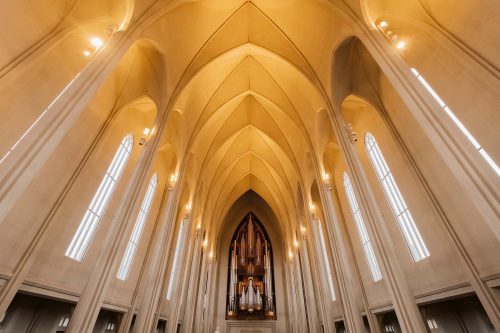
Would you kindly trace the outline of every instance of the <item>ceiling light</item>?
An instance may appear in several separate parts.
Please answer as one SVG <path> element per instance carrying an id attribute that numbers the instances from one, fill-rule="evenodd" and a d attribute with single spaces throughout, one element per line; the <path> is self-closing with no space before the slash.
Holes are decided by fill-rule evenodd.
<path id="1" fill-rule="evenodd" d="M 402 41 L 398 42 L 396 46 L 398 50 L 399 49 L 401 50 L 404 49 L 406 47 L 406 43 L 405 41 Z"/>
<path id="2" fill-rule="evenodd" d="M 96 49 L 98 49 L 102 47 L 104 43 L 102 39 L 98 37 L 92 37 L 90 40 L 90 44 Z"/>

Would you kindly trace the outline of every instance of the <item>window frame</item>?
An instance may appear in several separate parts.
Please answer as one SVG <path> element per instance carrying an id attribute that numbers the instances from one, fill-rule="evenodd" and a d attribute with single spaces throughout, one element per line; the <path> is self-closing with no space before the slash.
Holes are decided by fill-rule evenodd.
<path id="1" fill-rule="evenodd" d="M 123 174 L 132 152 L 134 143 L 132 133 L 125 135 L 116 151 L 114 156 L 106 171 L 102 180 L 83 216 L 78 228 L 73 237 L 66 251 L 65 255 L 74 260 L 81 262 L 84 258 L 96 233 L 96 232 L 117 187 L 120 179 Z"/>
<path id="2" fill-rule="evenodd" d="M 358 234 L 362 247 L 370 272 L 372 279 L 375 282 L 382 280 L 382 276 L 378 262 L 374 252 L 372 243 L 367 230 L 362 213 L 356 198 L 350 178 L 344 170 L 343 177 L 343 184 L 348 203 L 351 210 L 351 214 L 355 222 L 358 232 Z"/>
<path id="3" fill-rule="evenodd" d="M 364 146 L 372 166 L 379 182 L 396 221 L 399 229 L 403 237 L 413 262 L 418 262 L 429 257 L 430 253 L 424 241 L 407 204 L 396 182 L 391 169 L 390 169 L 377 141 L 372 133 L 367 131 L 364 136 Z"/>
<path id="4" fill-rule="evenodd" d="M 117 274 L 117 278 L 123 281 L 126 281 L 133 263 L 134 257 L 138 247 L 143 230 L 147 221 L 152 204 L 154 200 L 154 197 L 158 183 L 158 173 L 155 172 L 150 179 L 145 195 L 140 208 L 132 231 Z"/>

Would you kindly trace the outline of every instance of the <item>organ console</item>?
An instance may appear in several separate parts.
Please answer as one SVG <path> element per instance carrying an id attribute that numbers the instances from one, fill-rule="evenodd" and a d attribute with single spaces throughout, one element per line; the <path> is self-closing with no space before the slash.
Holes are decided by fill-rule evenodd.
<path id="1" fill-rule="evenodd" d="M 236 231 L 233 237 L 230 248 L 228 280 L 227 319 L 275 319 L 275 306 L 273 277 L 272 254 L 271 244 L 265 230 L 258 220 L 250 213 L 245 218 Z"/>

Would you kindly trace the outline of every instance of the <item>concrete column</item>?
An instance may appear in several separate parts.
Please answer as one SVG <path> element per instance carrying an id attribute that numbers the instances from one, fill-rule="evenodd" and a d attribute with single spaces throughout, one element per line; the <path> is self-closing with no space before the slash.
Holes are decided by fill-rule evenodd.
<path id="1" fill-rule="evenodd" d="M 355 259 L 352 245 L 349 239 L 344 219 L 339 219 L 335 211 L 334 202 L 339 202 L 337 191 L 332 184 L 323 184 L 323 190 L 320 194 L 323 203 L 326 231 L 332 241 L 328 243 L 333 254 L 333 260 L 337 277 L 337 287 L 342 305 L 346 327 L 351 332 L 362 332 L 364 329 L 364 325 L 358 302 L 359 299 L 364 306 L 372 333 L 380 333 L 380 329 L 371 313 L 366 295 Z M 347 236 L 345 240 L 343 236 Z"/>
<path id="2" fill-rule="evenodd" d="M 449 169 L 457 182 L 461 183 L 466 189 L 462 194 L 466 202 L 476 207 L 479 217 L 496 237 L 500 240 L 500 229 L 497 224 L 499 213 L 498 196 L 494 185 L 499 183 L 498 178 L 492 169 L 479 157 L 478 153 L 467 141 L 458 129 L 449 126 L 450 121 L 439 106 L 411 72 L 409 67 L 396 53 L 378 31 L 367 30 L 361 37 L 365 45 L 375 60 L 405 103 L 414 118 L 443 156 L 443 160 L 449 165 Z M 500 302 L 491 289 L 482 281 L 477 268 L 468 253 L 453 225 L 439 205 L 430 188 L 407 152 L 405 147 L 401 145 L 401 140 L 397 140 L 409 159 L 423 186 L 441 217 L 452 240 L 457 248 L 457 253 L 462 259 L 467 270 L 469 280 L 496 330 L 500 332 Z M 390 121 L 388 126 L 393 134 L 397 134 Z"/>
<path id="3" fill-rule="evenodd" d="M 176 274 L 173 278 L 172 283 L 174 283 L 175 288 L 172 297 L 169 301 L 170 302 L 167 327 L 167 332 L 176 332 L 177 324 L 179 320 L 179 314 L 183 305 L 183 296 L 186 290 L 186 287 L 189 282 L 189 278 L 185 278 L 192 262 L 189 258 L 192 258 L 192 252 L 193 250 L 189 241 L 191 236 L 190 230 L 191 228 L 191 221 L 187 215 L 182 223 L 187 224 L 183 227 L 186 228 L 182 238 L 178 240 L 182 243 L 178 258 L 179 267 L 177 272 L 173 272 L 173 267 L 170 274 Z"/>
<path id="4" fill-rule="evenodd" d="M 93 59 L 93 60 L 73 83 L 52 106 L 52 111 L 46 115 L 19 144 L 19 145 L 3 163 L 0 169 L 0 196 L 2 203 L 0 207 L 0 222 L 8 213 L 17 199 L 24 191 L 39 168 L 43 165 L 77 118 L 84 109 L 100 85 L 107 77 L 129 47 L 129 43 L 124 36 L 117 35 L 115 40 Z M 41 244 L 56 212 L 52 212 L 45 218 L 39 227 L 29 245 L 24 252 L 11 277 L 0 291 L 0 314 L 5 312 L 10 304 L 36 259 Z M 103 127 L 86 155 L 85 159 L 89 156 L 107 129 L 107 125 Z M 58 200 L 63 200 L 66 193 L 62 193 Z M 82 168 L 86 163 L 82 163 Z"/>
<path id="5" fill-rule="evenodd" d="M 318 298 L 316 299 L 322 317 L 319 321 L 323 323 L 326 332 L 334 332 L 334 328 L 330 327 L 333 323 L 333 317 L 328 315 L 328 310 L 332 307 L 328 304 L 331 304 L 330 293 L 327 280 L 326 269 L 324 266 L 324 261 L 318 231 L 317 227 L 321 227 L 319 220 L 312 213 L 312 220 L 310 223 L 310 244 L 313 252 L 312 254 L 310 270 L 316 272 L 313 276 L 315 284 L 317 285 L 317 292 Z"/>
<path id="6" fill-rule="evenodd" d="M 209 275 L 210 273 L 209 266 L 205 258 L 204 254 L 200 250 L 200 262 L 201 264 L 199 276 L 199 281 L 198 294 L 196 300 L 196 306 L 194 322 L 194 327 L 193 332 L 202 332 L 202 328 L 203 322 L 206 317 L 206 313 L 204 319 L 205 297 L 205 293 L 207 292 Z"/>
<path id="7" fill-rule="evenodd" d="M 128 182 L 125 194 L 122 199 L 111 222 L 110 229 L 103 243 L 101 250 L 95 263 L 91 274 L 76 306 L 66 332 L 70 333 L 75 332 L 81 333 L 88 332 L 92 332 L 110 281 L 115 278 L 116 270 L 121 261 L 121 249 L 123 249 L 128 241 L 130 233 L 135 223 L 135 218 L 132 214 L 135 203 L 140 201 L 140 197 L 142 186 L 147 181 L 146 177 L 152 161 L 155 156 L 159 142 L 160 136 L 156 134 L 150 142 L 144 145 L 145 149 L 142 153 L 140 157 L 131 180 Z"/>
<path id="8" fill-rule="evenodd" d="M 173 193 L 166 187 L 156 220 L 145 258 L 142 264 L 141 271 L 139 277 L 131 303 L 129 311 L 124 314 L 122 322 L 119 328 L 119 333 L 128 333 L 130 330 L 133 317 L 135 310 L 142 301 L 146 289 L 152 279 L 153 270 L 161 265 L 161 263 L 157 262 L 157 257 L 155 257 L 155 249 L 165 247 L 166 238 L 160 237 L 162 228 L 169 220 L 165 219 L 164 216 L 168 216 L 172 210 L 173 198 Z"/>
<path id="9" fill-rule="evenodd" d="M 200 248 L 200 234 L 201 230 L 196 230 L 193 248 L 192 262 L 191 267 L 191 272 L 189 275 L 189 285 L 187 289 L 187 295 L 184 303 L 185 305 L 185 312 L 183 318 L 184 332 L 194 332 L 194 324 L 197 306 L 197 302 L 199 301 L 199 295 L 201 291 L 201 277 L 200 273 L 202 268 L 201 261 L 202 258 Z"/>
<path id="10" fill-rule="evenodd" d="M 157 311 L 159 306 L 161 297 L 165 297 L 166 287 L 167 282 L 165 278 L 168 264 L 169 253 L 173 240 L 173 229 L 176 223 L 172 223 L 176 216 L 176 209 L 179 198 L 180 189 L 175 189 L 169 196 L 165 212 L 159 227 L 157 237 L 158 240 L 152 251 L 151 259 L 151 263 L 148 267 L 144 277 L 141 295 L 137 302 L 138 306 L 138 314 L 132 332 L 137 333 L 149 332 L 155 329 L 156 319 L 158 315 Z"/>
<path id="11" fill-rule="evenodd" d="M 413 295 L 406 282 L 405 277 L 401 268 L 383 217 L 360 161 L 357 156 L 353 146 L 343 127 L 343 122 L 340 111 L 334 112 L 332 114 L 334 120 L 333 124 L 337 134 L 339 143 L 343 152 L 350 175 L 351 181 L 360 207 L 364 216 L 368 232 L 374 244 L 374 250 L 379 263 L 383 278 L 386 284 L 402 330 L 403 332 L 408 333 L 426 332 L 426 327 L 421 316 Z"/>
<path id="12" fill-rule="evenodd" d="M 107 78 L 129 48 L 133 41 L 128 35 L 122 32 L 118 32 L 111 39 L 109 43 L 99 51 L 87 65 L 48 107 L 48 111 L 36 124 L 31 130 L 27 132 L 17 145 L 3 161 L 0 170 L 0 200 L 2 204 L 0 208 L 0 224 L 4 219 L 40 169 L 83 111 L 84 111 L 98 89 Z M 0 313 L 5 303 L 4 300 L 0 298 Z M 44 229 L 44 225 L 39 229 Z"/>
<path id="13" fill-rule="evenodd" d="M 304 237 L 302 238 L 301 247 L 302 250 L 299 254 L 298 258 L 301 271 L 301 275 L 304 289 L 307 307 L 308 320 L 309 330 L 312 332 L 320 332 L 319 322 L 316 305 L 316 298 L 314 292 L 314 288 L 312 284 L 312 278 L 310 268 L 310 264 L 306 238 L 304 232 Z"/>
<path id="14" fill-rule="evenodd" d="M 454 176 L 457 182 L 464 186 L 463 196 L 466 201 L 475 206 L 479 215 L 495 236 L 500 240 L 500 229 L 497 222 L 499 214 L 498 187 L 491 184 L 499 185 L 500 181 L 497 175 L 486 163 L 459 130 L 454 126 L 450 126 L 450 119 L 413 74 L 411 72 L 409 67 L 399 56 L 381 35 L 378 31 L 365 29 L 360 37 L 363 43 L 389 80 L 394 88 L 405 103 L 415 120 L 426 134 L 443 157 L 443 161 L 448 165 L 450 174 Z"/>

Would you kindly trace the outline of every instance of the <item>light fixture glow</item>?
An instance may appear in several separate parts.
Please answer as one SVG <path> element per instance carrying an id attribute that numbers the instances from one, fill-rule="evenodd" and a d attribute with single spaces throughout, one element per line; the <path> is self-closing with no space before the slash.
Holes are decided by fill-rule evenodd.
<path id="1" fill-rule="evenodd" d="M 289 249 L 288 255 L 290 260 L 293 259 L 293 252 L 290 250 Z"/>
<path id="2" fill-rule="evenodd" d="M 406 43 L 405 41 L 402 41 L 398 42 L 396 46 L 398 50 L 399 49 L 401 50 L 404 49 L 406 47 Z"/>
<path id="3" fill-rule="evenodd" d="M 150 131 L 151 132 L 149 128 L 145 128 L 143 132 L 143 133 L 145 136 L 149 135 Z"/>
<path id="4" fill-rule="evenodd" d="M 83 53 L 84 56 L 89 57 L 91 56 L 91 52 L 89 50 L 85 50 Z"/>
<path id="5" fill-rule="evenodd" d="M 192 205 L 190 202 L 186 204 L 185 207 L 186 211 L 189 212 L 191 211 Z"/>
<path id="6" fill-rule="evenodd" d="M 90 44 L 96 49 L 100 49 L 103 45 L 104 43 L 102 39 L 98 37 L 92 37 L 90 40 Z"/>
<path id="7" fill-rule="evenodd" d="M 301 225 L 300 228 L 301 233 L 304 234 L 306 233 L 306 228 L 305 227 Z"/>
<path id="8" fill-rule="evenodd" d="M 314 212 L 315 210 L 315 205 L 312 203 L 310 203 L 309 208 L 311 212 Z"/>
<path id="9" fill-rule="evenodd" d="M 383 29 L 387 28 L 388 24 L 385 20 L 384 20 L 380 22 L 379 26 L 382 30 Z"/>
<path id="10" fill-rule="evenodd" d="M 175 174 L 171 174 L 169 179 L 171 183 L 172 181 L 172 183 L 176 182 L 177 178 L 177 175 Z"/>
<path id="11" fill-rule="evenodd" d="M 295 248 L 298 248 L 299 246 L 299 244 L 297 240 L 295 238 L 294 243 Z"/>
<path id="12" fill-rule="evenodd" d="M 197 230 L 200 230 L 201 228 L 201 222 L 199 222 L 196 227 Z"/>

